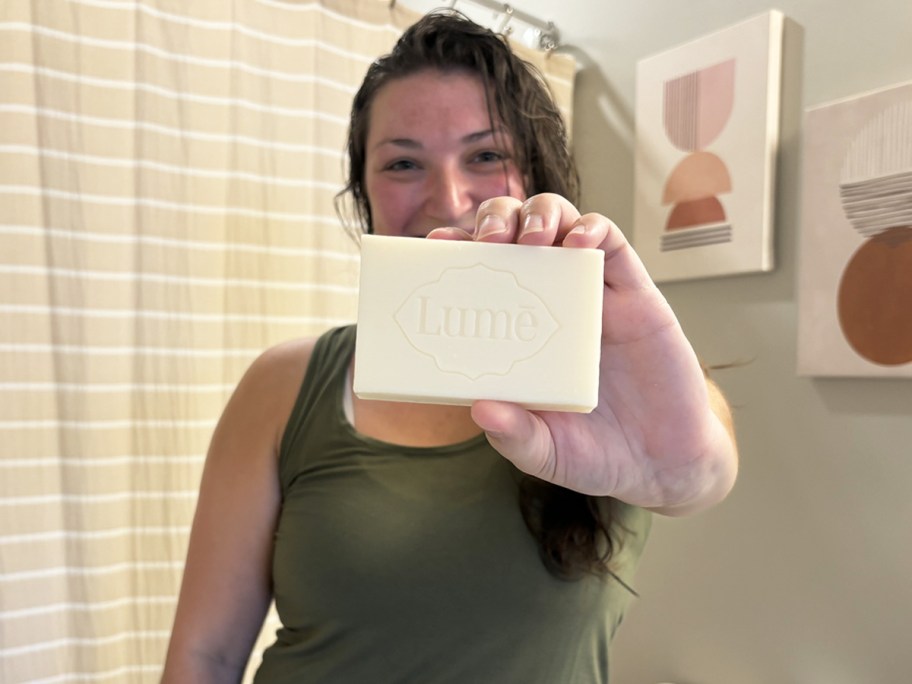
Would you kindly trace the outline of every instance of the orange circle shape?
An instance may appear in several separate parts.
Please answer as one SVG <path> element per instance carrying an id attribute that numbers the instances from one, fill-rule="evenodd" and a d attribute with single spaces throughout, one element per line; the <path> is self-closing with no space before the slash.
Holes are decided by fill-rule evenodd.
<path id="1" fill-rule="evenodd" d="M 912 226 L 892 227 L 866 240 L 846 265 L 838 288 L 837 305 L 839 322 L 846 340 L 859 355 L 876 364 L 891 366 L 912 362 Z"/>

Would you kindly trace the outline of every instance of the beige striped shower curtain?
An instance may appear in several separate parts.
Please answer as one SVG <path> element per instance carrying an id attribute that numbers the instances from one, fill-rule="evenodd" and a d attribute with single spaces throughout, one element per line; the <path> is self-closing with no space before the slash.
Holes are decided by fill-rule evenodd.
<path id="1" fill-rule="evenodd" d="M 332 203 L 342 181 L 344 136 L 351 97 L 372 58 L 386 51 L 417 14 L 387 0 L 323 0 L 319 3 L 264 0 L 1 0 L 0 5 L 0 678 L 1 682 L 153 682 L 159 677 L 176 600 L 201 469 L 211 430 L 235 382 L 255 355 L 271 344 L 354 320 L 358 249 L 340 227 Z M 574 65 L 569 56 L 523 52 L 544 71 L 569 118 Z M 253 667 L 276 625 L 270 616 L 251 662 Z"/>

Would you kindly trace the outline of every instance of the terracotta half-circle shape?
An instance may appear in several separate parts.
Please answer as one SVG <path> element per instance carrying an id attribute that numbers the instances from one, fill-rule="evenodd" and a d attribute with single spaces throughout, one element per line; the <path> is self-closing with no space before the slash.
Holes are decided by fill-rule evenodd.
<path id="1" fill-rule="evenodd" d="M 676 204 L 670 214 L 666 226 L 666 230 L 670 231 L 724 222 L 726 218 L 726 214 L 719 200 L 715 196 Z"/>

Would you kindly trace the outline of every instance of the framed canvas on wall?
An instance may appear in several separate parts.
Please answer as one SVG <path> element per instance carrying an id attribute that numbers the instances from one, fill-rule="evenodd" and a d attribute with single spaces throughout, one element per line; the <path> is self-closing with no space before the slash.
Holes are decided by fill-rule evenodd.
<path id="1" fill-rule="evenodd" d="M 640 61 L 637 66 L 634 231 L 633 244 L 656 282 L 767 271 L 773 268 L 773 206 L 775 164 L 779 133 L 784 14 L 774 10 Z"/>
<path id="2" fill-rule="evenodd" d="M 798 292 L 798 373 L 806 376 L 912 377 L 912 83 L 906 83 L 812 108 L 805 113 L 803 156 L 802 200 Z"/>

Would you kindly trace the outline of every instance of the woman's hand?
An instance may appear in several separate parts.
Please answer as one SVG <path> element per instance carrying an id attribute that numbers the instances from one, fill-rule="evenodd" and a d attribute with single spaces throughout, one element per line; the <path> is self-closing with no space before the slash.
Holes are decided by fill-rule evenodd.
<path id="1" fill-rule="evenodd" d="M 583 215 L 567 200 L 555 194 L 540 194 L 523 201 L 508 197 L 494 198 L 479 206 L 474 236 L 453 228 L 436 229 L 428 238 L 560 246 L 564 248 L 599 248 L 605 252 L 605 279 L 598 406 L 589 414 L 527 411 L 514 404 L 486 400 L 474 403 L 471 414 L 494 448 L 528 474 L 588 494 L 609 496 L 667 514 L 685 514 L 711 505 L 723 499 L 735 481 L 737 456 L 729 410 L 719 390 L 706 377 L 672 310 L 647 273 L 645 267 L 617 226 L 604 216 L 593 213 Z"/>

